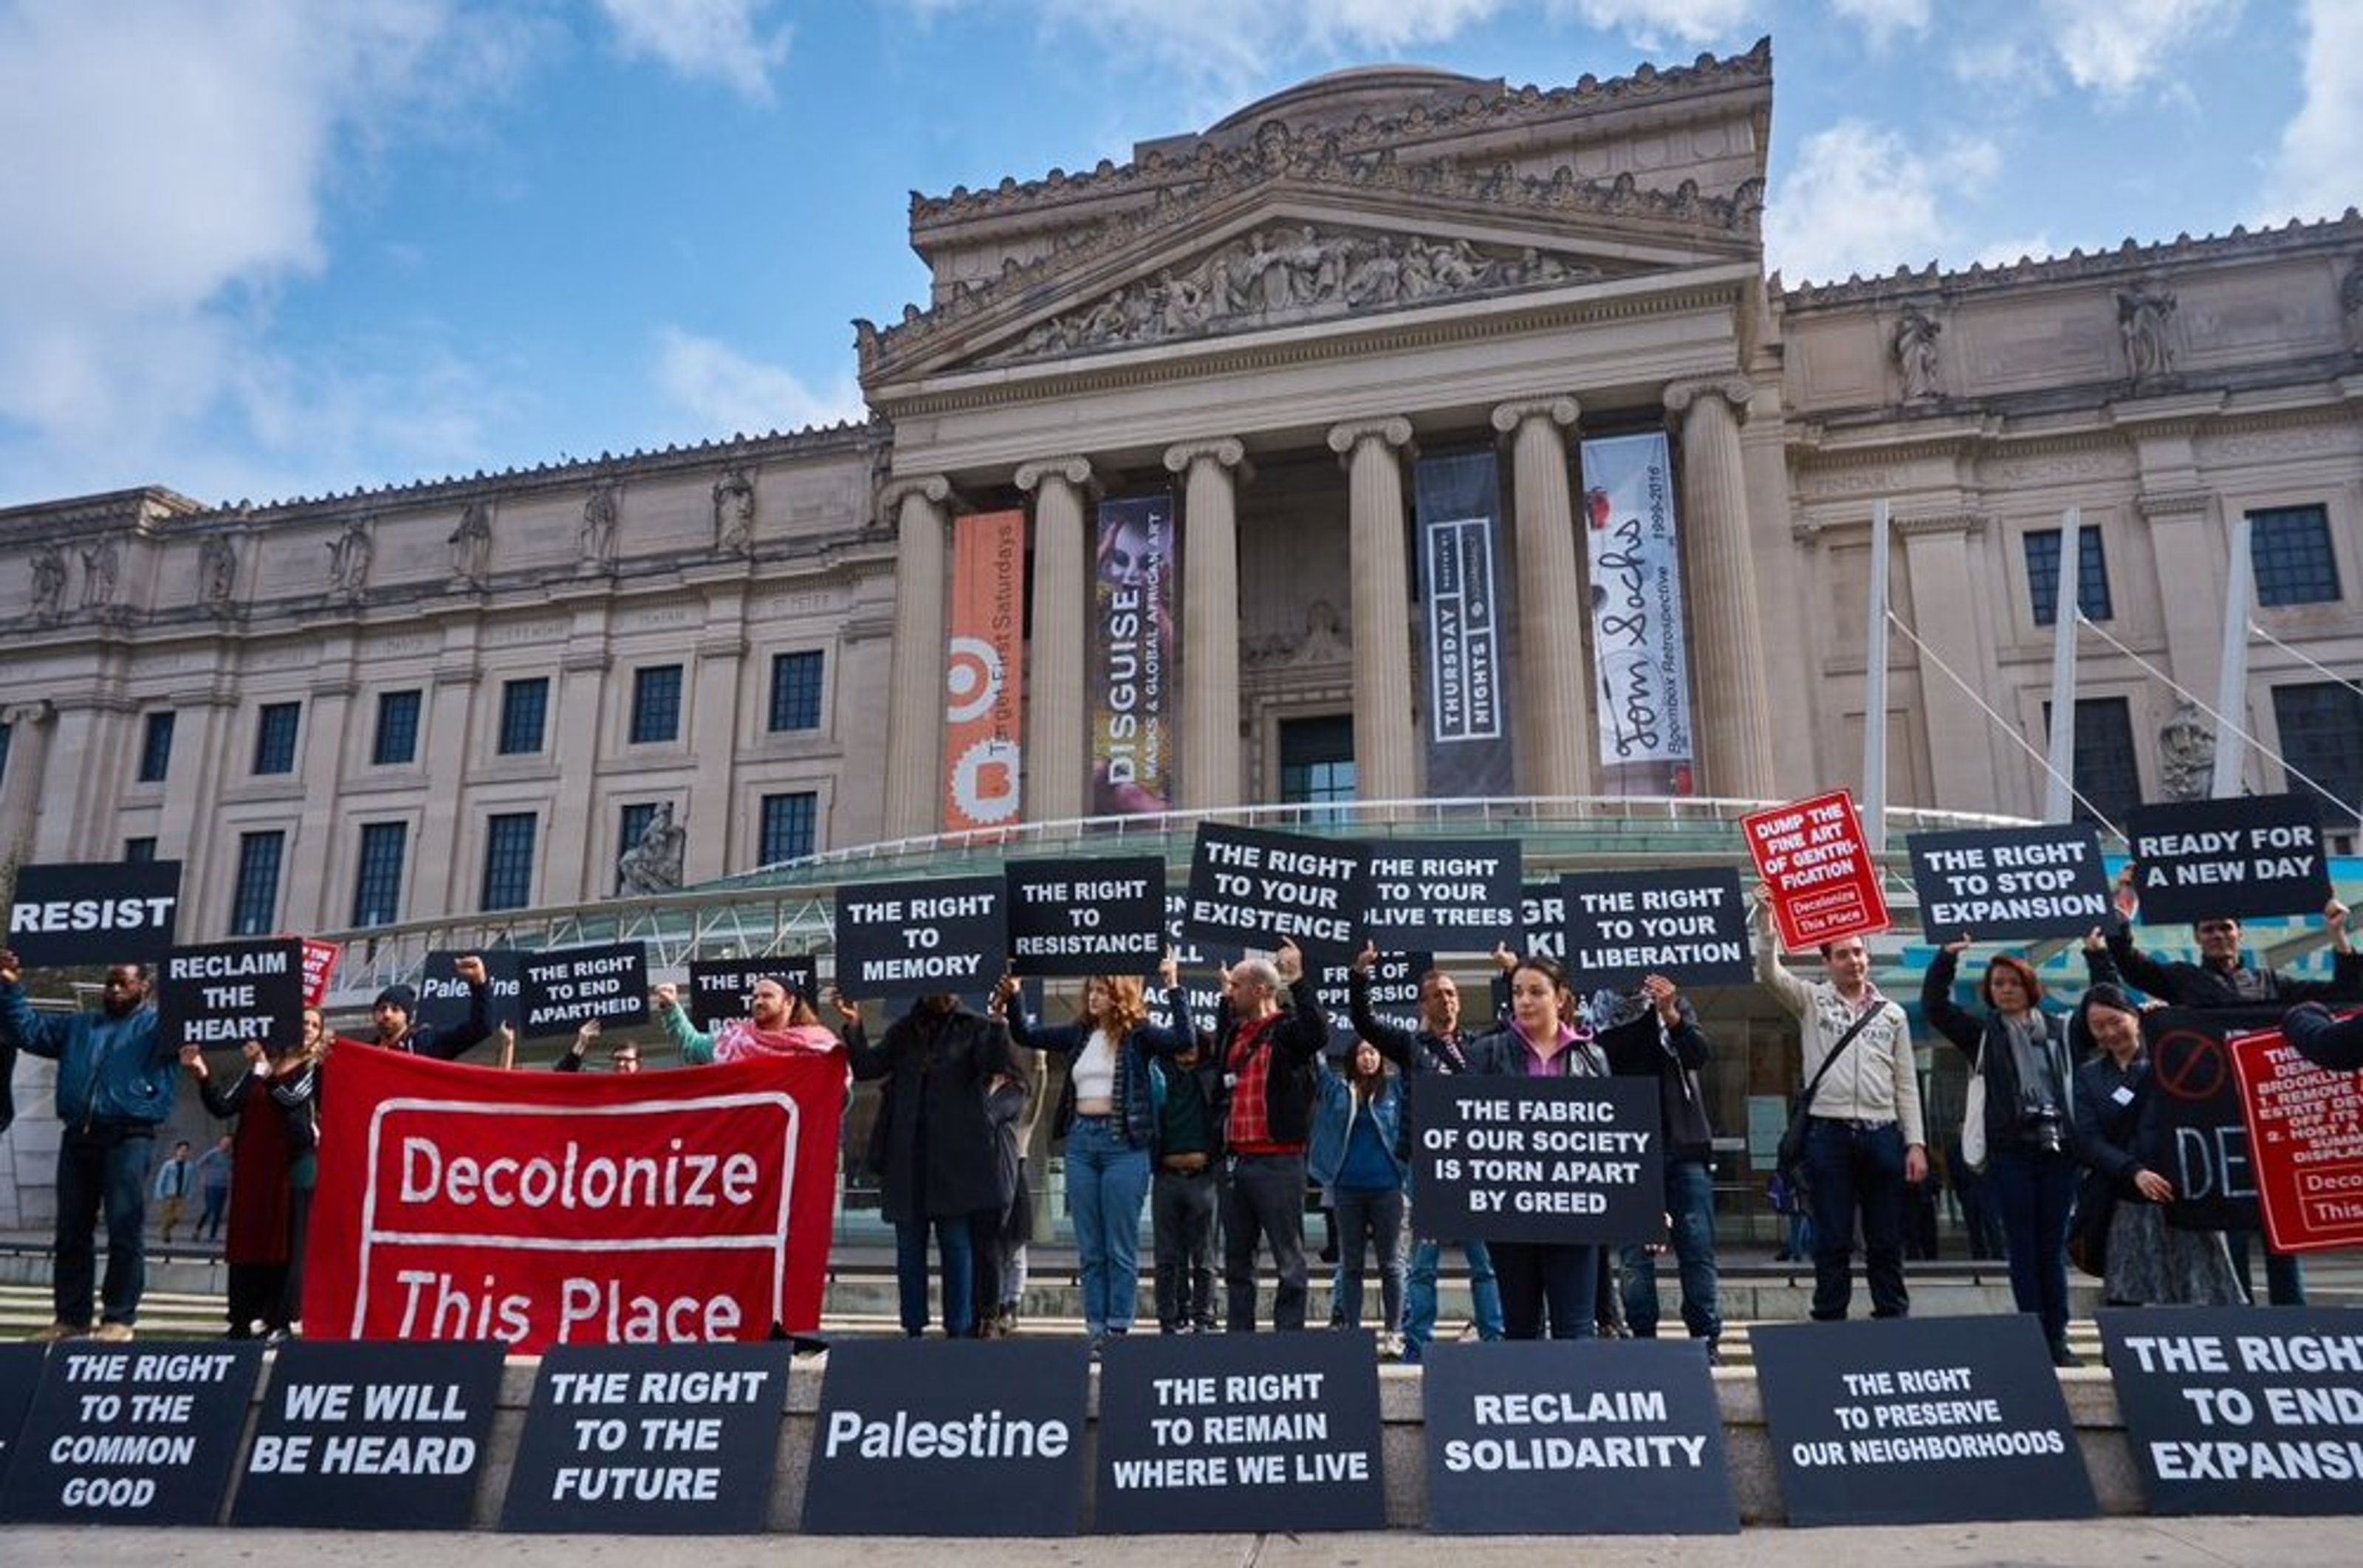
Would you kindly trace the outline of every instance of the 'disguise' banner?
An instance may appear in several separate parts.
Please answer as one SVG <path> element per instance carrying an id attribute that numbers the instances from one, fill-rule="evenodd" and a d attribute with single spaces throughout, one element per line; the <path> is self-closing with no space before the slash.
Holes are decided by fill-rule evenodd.
<path id="1" fill-rule="evenodd" d="M 1435 799 L 1504 796 L 1513 791 L 1513 755 L 1509 734 L 1503 634 L 1507 619 L 1506 580 L 1500 570 L 1501 545 L 1496 458 L 1490 450 L 1420 459 L 1415 469 L 1420 590 L 1426 614 L 1426 792 Z"/>
<path id="2" fill-rule="evenodd" d="M 1100 815 L 1159 814 L 1170 808 L 1174 782 L 1173 726 L 1169 717 L 1175 669 L 1173 600 L 1174 531 L 1170 497 L 1161 495 L 1104 502 L 1098 510 L 1093 655 L 1093 813 Z"/>
<path id="3" fill-rule="evenodd" d="M 1612 792 L 1691 794 L 1694 755 L 1678 529 L 1666 434 L 1657 432 L 1582 442 L 1584 536 L 1591 595 L 1600 755 Z"/>
<path id="4" fill-rule="evenodd" d="M 945 712 L 945 825 L 950 832 L 996 827 L 1017 822 L 1022 802 L 1022 624 L 1025 522 L 1022 512 L 1010 511 L 963 517 L 955 524 Z"/>
<path id="5" fill-rule="evenodd" d="M 368 1048 L 338 1051 L 324 1085 L 318 1181 L 312 1212 L 303 1316 L 307 1338 L 435 1341 L 497 1339 L 525 1355 L 559 1344 L 762 1341 L 776 1324 L 792 1332 L 816 1328 L 829 1251 L 845 1061 L 832 1054 L 632 1076 L 499 1072 Z"/>

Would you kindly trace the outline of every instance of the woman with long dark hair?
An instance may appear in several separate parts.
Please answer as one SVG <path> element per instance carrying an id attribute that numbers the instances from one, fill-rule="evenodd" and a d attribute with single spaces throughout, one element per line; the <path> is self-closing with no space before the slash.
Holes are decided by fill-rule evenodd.
<path id="1" fill-rule="evenodd" d="M 1509 973 L 1509 1023 L 1472 1043 L 1468 1049 L 1471 1074 L 1537 1077 L 1607 1077 L 1609 1063 L 1588 1032 L 1573 1022 L 1577 1004 L 1565 970 L 1550 959 L 1530 956 L 1518 960 Z M 1541 1339 L 1547 1323 L 1550 1339 L 1592 1338 L 1602 1249 L 1592 1244 L 1494 1242 L 1491 1248 L 1502 1296 L 1505 1338 Z"/>
<path id="2" fill-rule="evenodd" d="M 316 1173 L 316 1104 L 320 1068 L 330 1041 L 319 1009 L 305 1008 L 298 1045 L 273 1059 L 258 1041 L 245 1043 L 243 1072 L 226 1088 L 216 1088 L 201 1048 L 183 1043 L 180 1055 L 183 1066 L 195 1076 L 203 1102 L 216 1118 L 235 1119 L 230 1199 L 224 1255 L 227 1265 L 228 1338 L 251 1339 L 258 1329 L 273 1340 L 288 1337 L 300 1317 L 305 1232 Z"/>
<path id="3" fill-rule="evenodd" d="M 1403 1147 L 1404 1098 L 1401 1082 L 1375 1043 L 1362 1039 L 1355 1043 L 1343 1073 L 1326 1055 L 1307 1158 L 1307 1171 L 1335 1211 L 1339 1251 L 1338 1307 L 1332 1324 L 1351 1329 L 1361 1326 L 1368 1256 L 1375 1253 L 1381 1281 L 1382 1339 L 1391 1342 L 1401 1330 L 1404 1273 L 1402 1245 L 1408 1165 Z"/>

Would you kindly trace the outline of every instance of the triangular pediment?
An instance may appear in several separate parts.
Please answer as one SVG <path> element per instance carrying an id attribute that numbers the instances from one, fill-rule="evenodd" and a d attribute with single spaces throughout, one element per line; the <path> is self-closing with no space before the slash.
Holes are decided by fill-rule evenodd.
<path id="1" fill-rule="evenodd" d="M 1727 198 L 1703 195 L 1688 183 L 1672 192 L 1650 190 L 1630 178 L 1588 183 L 1562 167 L 1548 177 L 1520 173 L 1509 164 L 1472 172 L 1446 159 L 1422 163 L 1340 158 L 1334 148 L 1295 149 L 1297 156 L 1125 215 L 1024 264 L 1015 263 L 884 330 L 857 323 L 865 388 L 985 370 L 1071 360 L 1135 349 L 1204 343 L 1315 324 L 1436 308 L 1484 298 L 1584 290 L 1650 274 L 1760 259 L 1760 190 L 1752 185 Z"/>

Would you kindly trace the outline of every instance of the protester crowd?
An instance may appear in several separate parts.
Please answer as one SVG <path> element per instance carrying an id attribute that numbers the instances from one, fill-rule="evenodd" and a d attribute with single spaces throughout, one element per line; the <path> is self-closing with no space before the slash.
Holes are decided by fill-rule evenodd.
<path id="1" fill-rule="evenodd" d="M 1035 1019 L 1015 977 L 1003 979 L 977 1009 L 951 994 L 920 997 L 871 1036 L 854 1000 L 796 994 L 783 977 L 755 984 L 745 1018 L 700 1031 L 670 984 L 655 989 L 656 1022 L 684 1065 L 819 1054 L 881 1088 L 865 1154 L 894 1234 L 902 1329 L 965 1337 L 1007 1333 L 1023 1293 L 1033 1198 L 1020 1140 L 1031 1078 L 1019 1051 L 1047 1056 L 1088 1333 L 1094 1343 L 1137 1330 L 1142 1214 L 1149 1215 L 1155 1328 L 1165 1334 L 1229 1331 L 1305 1328 L 1312 1297 L 1307 1197 L 1330 1217 L 1330 1322 L 1376 1328 L 1388 1353 L 1419 1364 L 1437 1332 L 1438 1269 L 1448 1243 L 1466 1265 L 1475 1331 L 1483 1340 L 1659 1334 L 1660 1254 L 1670 1254 L 1682 1331 L 1714 1354 L 1723 1328 L 1714 1237 L 1714 1132 L 1702 1080 L 1714 1046 L 1678 977 L 1653 974 L 1629 992 L 1587 991 L 1553 960 L 1500 951 L 1494 1019 L 1470 1028 L 1456 977 L 1437 968 L 1420 977 L 1414 1027 L 1381 1018 L 1370 1001 L 1375 949 L 1355 955 L 1349 977 L 1350 1049 L 1341 1051 L 1299 949 L 1225 966 L 1214 1018 L 1195 1019 L 1170 956 L 1159 968 L 1163 1024 L 1139 975 L 1093 976 L 1068 1021 Z M 2328 1067 L 2363 1066 L 2363 1018 L 2338 1021 L 2330 1006 L 2363 1000 L 2363 967 L 2335 900 L 2324 911 L 2335 966 L 2328 982 L 2294 979 L 2249 962 L 2236 919 L 2196 922 L 2197 963 L 2163 963 L 2139 950 L 2125 917 L 2087 939 L 2081 994 L 2054 995 L 2021 954 L 1991 954 L 1967 999 L 1958 987 L 1973 933 L 1936 950 L 1918 999 L 1926 1028 L 1968 1060 L 1983 1100 L 1943 1143 L 1958 1190 L 1972 1170 L 1997 1220 L 2017 1310 L 2037 1318 L 2059 1365 L 2077 1364 L 2067 1339 L 2070 1253 L 2113 1304 L 2227 1303 L 2246 1297 L 2245 1238 L 2168 1223 L 2172 1179 L 2143 1160 L 2158 1109 L 2139 1021 L 2145 1007 L 2284 1007 L 2289 1041 Z M 28 1002 L 16 955 L 0 951 L 0 1084 L 18 1052 L 60 1062 L 54 1322 L 39 1339 L 131 1340 L 144 1287 L 147 1207 L 155 1199 L 166 1242 L 198 1198 L 195 1238 L 224 1238 L 233 1338 L 296 1329 L 321 1094 L 333 1091 L 336 1052 L 381 1049 L 456 1059 L 493 1035 L 484 964 L 460 959 L 467 1011 L 440 1028 L 420 1021 L 416 990 L 391 985 L 377 997 L 365 1035 L 332 1038 L 323 1015 L 307 1009 L 297 1043 L 275 1054 L 250 1041 L 224 1077 L 197 1045 L 161 1035 L 144 966 L 110 967 L 95 1010 L 39 1014 Z M 1858 1243 L 1874 1318 L 1907 1315 L 1906 1194 L 1931 1176 L 1930 1133 L 1908 1012 L 1879 989 L 1861 938 L 1829 943 L 1813 977 L 1786 966 L 1759 901 L 1756 977 L 1799 1022 L 1802 1118 L 1772 1197 L 1790 1220 L 1783 1254 L 1813 1262 L 1814 1320 L 1847 1316 Z M 1646 1079 L 1654 1086 L 1664 1174 L 1662 1233 L 1615 1249 L 1569 1242 L 1464 1242 L 1423 1230 L 1414 1185 L 1411 1085 L 1424 1075 Z M 183 1143 L 150 1169 L 183 1072 L 232 1133 L 197 1161 Z M 2269 1299 L 2304 1299 L 2296 1259 L 2268 1256 Z M 586 1071 L 597 1025 L 579 1031 L 559 1070 Z M 609 1052 L 612 1071 L 638 1071 L 638 1046 L 624 1039 Z M 107 1266 L 97 1278 L 95 1236 L 104 1220 Z"/>

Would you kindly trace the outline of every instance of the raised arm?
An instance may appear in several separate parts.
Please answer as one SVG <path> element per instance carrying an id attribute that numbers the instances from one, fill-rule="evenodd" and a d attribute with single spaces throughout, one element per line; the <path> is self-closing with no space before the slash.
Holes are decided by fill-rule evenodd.
<path id="1" fill-rule="evenodd" d="M 1975 1060 L 1984 1032 L 1981 1021 L 1958 1004 L 1953 996 L 1960 953 L 1968 944 L 1966 939 L 1943 944 L 1924 977 L 1922 994 L 1924 1013 L 1931 1026 L 1958 1050 Z"/>

